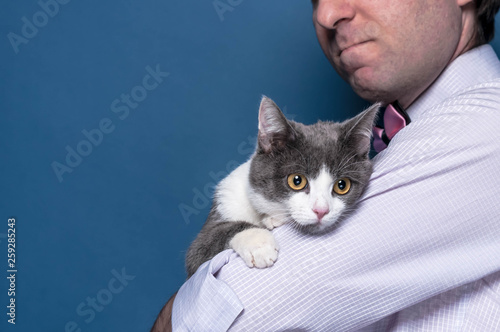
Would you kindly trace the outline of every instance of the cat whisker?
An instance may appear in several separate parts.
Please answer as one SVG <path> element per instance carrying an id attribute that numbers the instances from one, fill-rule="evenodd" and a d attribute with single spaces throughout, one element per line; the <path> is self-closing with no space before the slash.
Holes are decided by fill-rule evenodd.
<path id="1" fill-rule="evenodd" d="M 359 164 L 362 164 L 366 162 L 367 161 L 355 161 L 357 162 L 353 162 L 348 165 L 351 166 Z"/>
<path id="2" fill-rule="evenodd" d="M 349 158 L 345 159 L 346 158 L 341 159 L 341 161 L 338 167 L 339 169 L 343 169 L 352 159 L 356 157 L 356 155 L 351 155 Z"/>
<path id="3" fill-rule="evenodd" d="M 307 160 L 304 156 L 300 150 L 297 149 L 299 148 L 293 147 L 293 150 L 297 151 L 301 157 L 302 161 L 307 164 Z"/>
<path id="4" fill-rule="evenodd" d="M 362 174 L 360 175 L 366 174 L 366 172 L 359 170 L 361 171 L 351 170 L 347 171 L 349 172 L 341 173 L 345 176 L 348 177 L 352 175 L 357 175 Z"/>

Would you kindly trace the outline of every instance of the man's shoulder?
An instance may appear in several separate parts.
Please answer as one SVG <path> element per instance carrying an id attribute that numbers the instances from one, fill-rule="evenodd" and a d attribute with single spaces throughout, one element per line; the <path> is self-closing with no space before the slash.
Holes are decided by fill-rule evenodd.
<path id="1" fill-rule="evenodd" d="M 468 102 L 474 105 L 483 106 L 488 105 L 488 101 L 497 103 L 500 102 L 500 77 L 481 82 L 471 86 L 457 93 L 450 97 L 450 101 L 455 101 L 459 102 L 463 104 Z M 486 97 L 489 100 L 485 100 Z"/>
<path id="2" fill-rule="evenodd" d="M 443 132 L 447 129 L 453 128 L 453 126 L 443 126 L 443 120 L 447 119 L 449 123 L 457 123 L 462 125 L 466 129 L 471 122 L 490 122 L 498 123 L 500 120 L 500 77 L 471 86 L 458 92 L 432 107 L 422 112 L 420 120 L 442 127 Z"/>
<path id="3" fill-rule="evenodd" d="M 403 155 L 408 159 L 441 161 L 446 164 L 454 156 L 460 155 L 463 163 L 487 159 L 493 159 L 500 162 L 500 148 L 498 131 L 500 127 L 500 79 L 495 79 L 468 88 L 444 100 L 440 103 L 420 113 L 410 124 L 396 135 L 391 142 L 394 159 L 399 155 Z"/>

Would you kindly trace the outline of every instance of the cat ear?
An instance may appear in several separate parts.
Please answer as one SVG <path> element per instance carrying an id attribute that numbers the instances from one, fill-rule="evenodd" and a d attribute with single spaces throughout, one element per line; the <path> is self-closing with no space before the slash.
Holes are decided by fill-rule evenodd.
<path id="1" fill-rule="evenodd" d="M 381 103 L 376 103 L 355 117 L 344 122 L 342 124 L 346 130 L 346 139 L 349 140 L 349 145 L 352 146 L 355 151 L 358 151 L 358 155 L 367 155 L 370 150 L 372 133 L 374 124 L 381 106 Z"/>
<path id="2" fill-rule="evenodd" d="M 261 101 L 259 110 L 258 143 L 258 147 L 265 153 L 270 153 L 275 150 L 279 150 L 285 147 L 286 142 L 293 139 L 293 130 L 279 107 L 269 98 L 264 95 Z"/>

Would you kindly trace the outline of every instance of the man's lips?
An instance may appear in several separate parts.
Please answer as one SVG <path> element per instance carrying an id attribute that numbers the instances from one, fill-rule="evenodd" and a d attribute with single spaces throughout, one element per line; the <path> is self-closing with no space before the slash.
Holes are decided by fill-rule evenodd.
<path id="1" fill-rule="evenodd" d="M 370 63 L 370 59 L 374 60 L 371 51 L 370 46 L 365 46 L 371 41 L 369 40 L 360 42 L 347 44 L 348 46 L 341 48 L 335 60 L 338 67 L 347 73 L 352 73 L 356 70 L 366 66 Z"/>
<path id="2" fill-rule="evenodd" d="M 348 45 L 339 47 L 339 51 L 337 55 L 339 56 L 345 51 L 363 44 L 369 42 L 369 40 L 365 40 L 367 41 L 358 42 L 349 44 Z"/>

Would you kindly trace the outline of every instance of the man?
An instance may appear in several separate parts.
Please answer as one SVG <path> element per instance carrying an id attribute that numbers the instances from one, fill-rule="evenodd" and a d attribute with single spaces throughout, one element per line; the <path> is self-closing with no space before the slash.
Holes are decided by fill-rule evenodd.
<path id="1" fill-rule="evenodd" d="M 313 20 L 321 47 L 336 70 L 362 98 L 387 104 L 397 101 L 405 109 L 411 123 L 396 134 L 386 149 L 373 158 L 374 171 L 368 188 L 357 209 L 333 232 L 324 236 L 304 235 L 285 225 L 275 230 L 274 234 L 281 248 L 279 261 L 270 269 L 249 269 L 228 249 L 203 266 L 181 289 L 176 299 L 167 303 L 153 330 L 167 330 L 169 309 L 173 305 L 173 326 L 175 331 L 348 331 L 500 331 L 500 178 L 498 174 L 500 162 L 500 62 L 487 42 L 493 37 L 495 15 L 500 5 L 498 0 L 419 0 L 409 1 L 313 0 Z"/>

